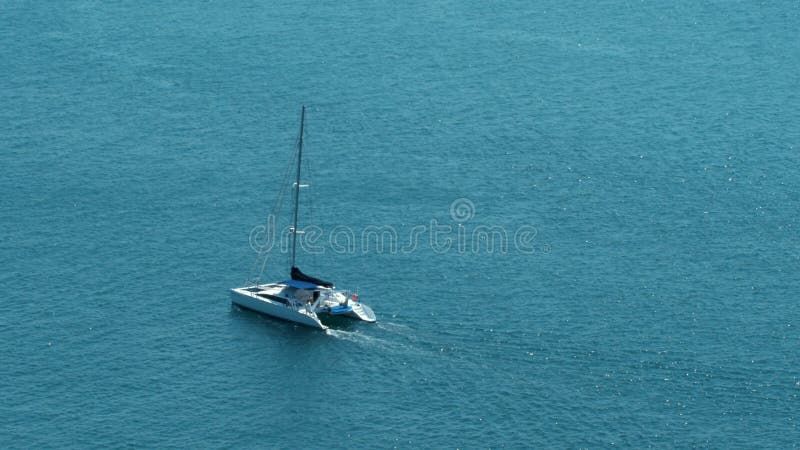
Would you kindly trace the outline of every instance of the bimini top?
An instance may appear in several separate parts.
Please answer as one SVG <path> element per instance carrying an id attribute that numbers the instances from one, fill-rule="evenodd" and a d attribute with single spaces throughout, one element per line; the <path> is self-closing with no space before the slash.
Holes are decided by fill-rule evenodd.
<path id="1" fill-rule="evenodd" d="M 299 289 L 314 290 L 322 287 L 316 284 L 305 281 L 297 280 L 287 280 L 280 283 L 282 284 Z"/>

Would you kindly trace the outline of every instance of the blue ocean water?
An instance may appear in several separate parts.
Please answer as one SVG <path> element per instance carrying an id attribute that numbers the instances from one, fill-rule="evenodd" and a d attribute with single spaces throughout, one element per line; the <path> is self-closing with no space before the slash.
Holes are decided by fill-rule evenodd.
<path id="1" fill-rule="evenodd" d="M 800 243 L 800 118 L 797 2 L 475 1 L 455 2 L 160 2 L 0 2 L 0 357 L 0 447 L 402 447 L 798 447 Z M 354 290 L 378 313 L 378 324 L 355 323 L 327 333 L 294 326 L 231 307 L 228 289 L 242 285 L 252 265 L 251 230 L 263 223 L 296 140 L 300 105 L 308 105 L 306 145 L 312 184 L 300 218 L 329 234 L 335 230 L 395 229 L 400 249 L 369 247 L 299 255 L 300 268 Z M 506 231 L 508 248 L 486 242 L 470 240 L 477 229 Z M 267 270 L 273 279 L 287 276 L 286 256 L 278 254 Z M 432 227 L 451 227 L 438 245 L 429 242 Z M 523 248 L 512 238 L 518 230 L 529 230 Z M 416 247 L 411 246 L 414 227 L 425 227 Z"/>

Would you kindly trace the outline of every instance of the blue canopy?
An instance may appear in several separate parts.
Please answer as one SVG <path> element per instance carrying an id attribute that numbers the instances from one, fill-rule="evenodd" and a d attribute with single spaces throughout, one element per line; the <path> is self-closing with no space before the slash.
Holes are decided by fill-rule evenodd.
<path id="1" fill-rule="evenodd" d="M 287 280 L 282 282 L 282 284 L 293 287 L 299 289 L 310 289 L 308 290 L 318 289 L 320 286 L 316 284 L 305 281 L 295 280 Z"/>

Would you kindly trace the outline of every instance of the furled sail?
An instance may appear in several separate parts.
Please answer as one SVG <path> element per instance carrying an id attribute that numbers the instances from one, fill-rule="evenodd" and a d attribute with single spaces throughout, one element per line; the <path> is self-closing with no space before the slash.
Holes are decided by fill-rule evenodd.
<path id="1" fill-rule="evenodd" d="M 303 273 L 300 269 L 296 267 L 291 267 L 291 279 L 301 281 L 303 281 L 315 284 L 319 286 L 330 288 L 334 287 L 333 283 L 313 277 Z"/>

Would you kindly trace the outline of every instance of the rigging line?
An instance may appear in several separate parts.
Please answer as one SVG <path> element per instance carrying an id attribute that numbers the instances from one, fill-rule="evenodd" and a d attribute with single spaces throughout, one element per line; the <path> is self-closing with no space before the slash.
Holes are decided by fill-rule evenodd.
<path id="1" fill-rule="evenodd" d="M 311 165 L 311 159 L 307 157 L 307 161 L 305 162 L 306 172 L 307 179 L 309 180 L 309 185 L 311 184 L 311 180 L 314 180 Z M 308 194 L 309 210 L 309 217 L 312 218 L 314 217 L 314 202 L 313 204 L 314 195 Z"/>
<path id="2" fill-rule="evenodd" d="M 286 190 L 288 187 L 288 182 L 289 174 L 291 171 L 291 166 L 288 166 L 284 177 L 281 184 L 283 187 L 279 194 L 276 204 L 271 213 L 272 217 L 275 218 L 275 228 L 279 229 L 277 219 L 284 204 L 284 200 L 286 196 Z M 265 271 L 267 263 L 271 254 L 270 250 L 264 254 L 265 250 L 266 242 L 259 248 L 259 253 L 254 264 L 255 266 L 263 253 L 264 255 L 261 266 L 257 276 L 257 283 L 259 283 Z M 267 226 L 268 229 L 269 224 Z"/>
<path id="3" fill-rule="evenodd" d="M 300 151 L 301 153 L 300 143 L 302 139 L 302 122 L 301 125 L 301 133 L 297 138 L 295 142 L 295 149 L 289 161 L 281 184 L 282 188 L 280 195 L 280 200 L 278 209 L 274 213 L 273 217 L 276 217 L 283 205 L 283 199 L 289 186 L 289 181 L 290 177 L 293 172 L 294 162 L 300 158 Z M 258 282 L 259 282 L 265 271 L 268 260 L 272 252 L 267 252 L 264 258 L 259 272 L 257 278 Z M 255 263 L 257 263 L 261 253 L 260 251 Z M 295 195 L 297 195 L 297 188 L 295 188 Z"/>
<path id="4" fill-rule="evenodd" d="M 281 184 L 282 187 L 275 207 L 271 213 L 273 218 L 275 218 L 275 227 L 277 232 L 278 224 L 277 220 L 285 203 L 286 193 L 289 187 L 289 181 L 292 171 L 292 159 L 287 164 Z M 263 262 L 261 271 L 259 273 L 259 279 L 263 275 L 266 263 L 271 253 L 267 252 Z"/>
<path id="5" fill-rule="evenodd" d="M 283 187 L 282 194 L 284 198 L 288 196 L 294 203 L 295 200 L 296 190 L 293 188 L 291 194 L 287 194 L 287 190 L 291 187 L 293 187 L 293 182 L 291 182 L 293 175 L 295 175 L 295 162 L 298 157 L 299 147 L 299 137 L 295 142 L 294 152 L 288 162 L 287 165 L 282 184 Z M 285 259 L 288 263 L 288 252 Z M 281 239 L 283 239 L 283 234 L 281 234 Z M 281 245 L 281 251 L 283 248 Z"/>
<path id="6" fill-rule="evenodd" d="M 316 224 L 313 221 L 315 217 L 314 204 L 314 193 L 310 188 L 308 195 L 306 195 L 307 200 L 308 198 L 309 211 L 307 216 L 309 223 Z M 307 158 L 305 165 L 306 169 L 306 175 L 310 185 L 313 179 L 312 173 L 311 162 L 311 158 Z M 315 252 L 311 252 L 312 264 L 313 266 L 317 266 L 317 260 Z"/>
<path id="7" fill-rule="evenodd" d="M 301 176 L 302 158 L 302 153 L 305 118 L 305 105 L 303 105 L 301 111 L 301 120 L 298 141 L 298 148 L 297 163 L 296 178 L 294 187 L 295 197 L 293 217 L 292 236 L 292 260 L 291 265 L 294 269 L 296 260 L 296 247 L 298 231 L 298 214 Z"/>
<path id="8" fill-rule="evenodd" d="M 277 218 L 283 206 L 283 202 L 288 186 L 288 180 L 291 173 L 292 164 L 296 151 L 287 163 L 283 178 L 280 184 L 281 188 L 276 198 L 269 215 L 266 218 L 264 228 L 266 234 L 269 230 L 269 221 L 270 217 L 274 218 L 277 229 Z M 258 285 L 266 267 L 266 263 L 269 257 L 269 252 L 265 255 L 261 269 L 256 277 L 256 269 L 268 243 L 266 240 L 259 246 L 257 254 L 250 271 L 251 275 L 255 277 L 255 283 Z"/>

